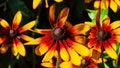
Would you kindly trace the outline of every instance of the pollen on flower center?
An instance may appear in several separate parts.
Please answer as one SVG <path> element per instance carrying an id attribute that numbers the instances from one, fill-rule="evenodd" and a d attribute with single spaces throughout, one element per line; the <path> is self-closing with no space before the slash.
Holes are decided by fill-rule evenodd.
<path id="1" fill-rule="evenodd" d="M 65 31 L 63 28 L 57 27 L 55 28 L 54 28 L 52 33 L 53 37 L 55 40 L 60 39 L 64 37 Z"/>
<path id="2" fill-rule="evenodd" d="M 14 37 L 16 35 L 16 31 L 14 29 L 10 29 L 9 32 L 10 37 Z"/>
<path id="3" fill-rule="evenodd" d="M 96 34 L 96 36 L 99 41 L 103 41 L 109 38 L 110 35 L 108 34 L 110 33 L 104 30 L 98 30 Z"/>

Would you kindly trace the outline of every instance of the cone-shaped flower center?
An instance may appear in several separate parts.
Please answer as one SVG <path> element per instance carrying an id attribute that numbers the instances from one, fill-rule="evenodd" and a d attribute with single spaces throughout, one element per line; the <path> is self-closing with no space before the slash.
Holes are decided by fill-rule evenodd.
<path id="1" fill-rule="evenodd" d="M 90 60 L 84 59 L 82 59 L 81 62 L 81 67 L 83 67 L 83 68 L 89 65 L 90 65 Z"/>
<path id="2" fill-rule="evenodd" d="M 57 27 L 53 29 L 53 33 L 52 34 L 54 39 L 56 40 L 60 39 L 64 37 L 65 31 L 63 28 Z"/>
<path id="3" fill-rule="evenodd" d="M 14 37 L 17 33 L 14 29 L 10 29 L 9 32 L 10 37 Z"/>
<path id="4" fill-rule="evenodd" d="M 99 41 L 103 41 L 108 39 L 110 35 L 108 34 L 110 33 L 104 30 L 98 30 L 96 34 L 96 36 Z"/>

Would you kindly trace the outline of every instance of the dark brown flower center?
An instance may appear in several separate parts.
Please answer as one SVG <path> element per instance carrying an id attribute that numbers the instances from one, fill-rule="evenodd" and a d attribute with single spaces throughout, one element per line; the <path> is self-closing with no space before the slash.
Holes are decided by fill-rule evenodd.
<path id="1" fill-rule="evenodd" d="M 110 33 L 108 31 L 102 30 L 98 30 L 96 34 L 96 36 L 99 41 L 103 41 L 106 40 L 110 37 Z"/>
<path id="2" fill-rule="evenodd" d="M 81 67 L 83 68 L 89 65 L 90 65 L 90 60 L 82 59 L 81 62 Z"/>
<path id="3" fill-rule="evenodd" d="M 17 33 L 14 29 L 10 29 L 9 32 L 10 37 L 14 37 Z"/>
<path id="4" fill-rule="evenodd" d="M 53 29 L 52 35 L 55 40 L 56 40 L 60 39 L 64 37 L 65 31 L 63 28 L 57 27 Z"/>

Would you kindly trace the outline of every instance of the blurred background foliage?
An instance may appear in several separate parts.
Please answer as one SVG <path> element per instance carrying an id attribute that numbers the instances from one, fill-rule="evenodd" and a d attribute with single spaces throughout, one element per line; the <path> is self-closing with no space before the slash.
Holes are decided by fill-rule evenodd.
<path id="1" fill-rule="evenodd" d="M 42 28 L 50 28 L 49 19 L 49 7 L 47 8 L 45 8 L 45 0 L 42 0 L 42 1 L 38 7 L 36 8 L 38 9 L 33 10 L 32 5 L 33 0 L 0 0 L 0 18 L 2 18 L 9 22 L 10 25 L 16 12 L 19 10 L 21 11 L 23 16 L 22 17 L 22 21 L 20 25 L 21 27 L 24 23 L 25 24 L 31 21 L 36 19 L 38 22 L 37 26 L 35 27 Z M 74 25 L 76 24 L 81 23 L 82 23 L 86 21 L 91 21 L 90 17 L 88 15 L 88 11 L 87 13 L 86 9 L 94 10 L 93 5 L 94 1 L 92 1 L 89 3 L 84 3 L 84 0 L 63 0 L 63 2 L 58 3 L 53 0 L 48 0 L 48 2 L 49 6 L 53 4 L 56 4 L 57 8 L 56 6 L 56 11 L 55 15 L 57 19 L 57 16 L 61 9 L 65 7 L 69 7 L 70 9 L 69 15 L 68 17 L 68 21 L 72 22 L 70 23 Z M 31 67 L 35 66 L 35 68 L 39 68 L 43 66 L 40 65 L 41 59 L 44 57 L 42 56 L 37 56 L 35 55 L 33 50 L 33 46 L 25 46 L 26 50 L 26 55 L 27 56 L 23 57 L 19 55 L 16 57 L 12 55 L 10 47 L 6 54 L 0 54 L 0 68 L 9 68 L 9 64 L 10 64 L 12 68 L 33 68 Z M 116 20 L 120 20 L 120 8 L 115 14 L 110 8 L 108 14 L 111 19 L 111 22 Z M 110 61 L 113 60 L 109 58 L 106 66 L 107 67 L 113 68 L 112 64 L 114 64 Z M 26 33 L 32 36 L 31 32 L 27 31 L 29 32 Z M 33 37 L 39 37 L 39 35 L 37 34 Z M 105 56 L 106 58 L 108 57 L 106 56 Z M 35 61 L 35 63 L 32 62 Z M 36 47 L 35 45 L 34 47 Z M 118 52 L 119 54 L 119 51 Z M 36 60 L 33 60 L 34 59 Z M 120 61 L 119 62 L 120 64 Z"/>

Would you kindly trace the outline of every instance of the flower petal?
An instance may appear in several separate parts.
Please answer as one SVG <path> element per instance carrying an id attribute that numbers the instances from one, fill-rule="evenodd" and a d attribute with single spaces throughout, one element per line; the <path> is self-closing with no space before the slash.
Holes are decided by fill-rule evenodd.
<path id="1" fill-rule="evenodd" d="M 24 39 L 22 40 L 29 41 L 33 40 L 35 39 L 31 37 L 23 34 L 19 36 L 21 37 L 20 38 Z"/>
<path id="2" fill-rule="evenodd" d="M 3 19 L 0 19 L 0 23 L 1 25 L 4 29 L 8 30 L 10 27 L 7 21 Z"/>
<path id="3" fill-rule="evenodd" d="M 70 62 L 63 62 L 60 64 L 60 68 L 73 68 L 72 65 L 73 64 L 69 61 Z"/>
<path id="4" fill-rule="evenodd" d="M 13 29 L 17 29 L 21 21 L 22 17 L 22 15 L 20 11 L 18 11 L 15 15 L 13 20 L 12 23 L 12 27 Z"/>
<path id="5" fill-rule="evenodd" d="M 75 52 L 76 51 L 72 48 L 68 48 L 68 51 L 71 57 L 71 62 L 75 65 L 76 65 L 80 66 L 81 62 L 81 58 L 82 59 L 78 54 L 79 53 Z"/>
<path id="6" fill-rule="evenodd" d="M 64 0 L 54 0 L 57 2 L 62 2 Z"/>
<path id="7" fill-rule="evenodd" d="M 65 24 L 66 20 L 68 16 L 69 10 L 69 8 L 65 7 L 67 8 L 63 8 L 58 16 L 56 26 L 58 26 L 63 27 Z"/>
<path id="8" fill-rule="evenodd" d="M 21 33 L 25 31 L 30 29 L 35 25 L 36 21 L 32 21 L 28 23 L 22 27 L 18 29 L 19 33 Z"/>
<path id="9" fill-rule="evenodd" d="M 63 41 L 59 41 L 60 47 L 60 56 L 64 61 L 68 61 L 69 59 L 69 55 L 65 46 L 66 45 L 61 42 Z"/>
<path id="10" fill-rule="evenodd" d="M 116 2 L 114 3 L 118 3 L 117 4 L 120 8 L 120 0 L 113 0 Z"/>
<path id="11" fill-rule="evenodd" d="M 113 30 L 110 32 L 114 35 L 120 35 L 120 28 L 117 28 Z"/>
<path id="12" fill-rule="evenodd" d="M 9 44 L 3 43 L 5 44 L 2 44 L 1 48 L 0 46 L 0 53 L 4 54 L 4 52 L 5 54 L 9 47 Z"/>
<path id="13" fill-rule="evenodd" d="M 2 37 L 1 39 L 0 37 L 0 44 L 4 42 L 6 39 L 6 37 Z"/>
<path id="14" fill-rule="evenodd" d="M 36 54 L 41 56 L 42 55 L 48 51 L 48 48 L 49 50 L 53 43 L 53 40 L 50 40 L 45 43 L 41 43 L 35 50 L 35 52 Z M 39 52 L 38 53 L 38 51 L 39 51 Z"/>
<path id="15" fill-rule="evenodd" d="M 94 2 L 94 8 L 97 9 L 100 7 L 100 1 L 95 0 L 97 1 Z"/>
<path id="16" fill-rule="evenodd" d="M 54 55 L 57 45 L 57 43 L 55 43 L 49 50 L 45 55 L 42 61 L 43 62 L 47 61 L 51 59 L 52 59 L 52 58 Z"/>
<path id="17" fill-rule="evenodd" d="M 69 45 L 73 47 L 80 55 L 84 56 L 88 56 L 89 55 L 89 51 L 87 47 L 85 47 L 85 45 L 80 44 L 70 40 L 70 39 L 65 40 L 67 41 Z"/>
<path id="18" fill-rule="evenodd" d="M 49 18 L 50 24 L 53 28 L 55 24 L 55 18 L 54 20 L 55 15 L 54 17 L 55 13 L 55 4 L 51 5 L 53 6 L 50 6 L 49 14 Z"/>
<path id="19" fill-rule="evenodd" d="M 76 24 L 73 28 L 74 33 L 77 34 L 85 34 L 89 29 L 90 31 L 90 26 L 83 24 L 79 23 L 81 24 Z"/>
<path id="20" fill-rule="evenodd" d="M 16 56 L 18 53 L 17 45 L 16 44 L 14 38 L 12 41 L 12 48 L 11 49 L 14 56 Z"/>
<path id="21" fill-rule="evenodd" d="M 117 8 L 118 8 L 117 4 L 112 0 L 110 0 L 110 8 L 115 12 L 117 12 Z"/>
<path id="22" fill-rule="evenodd" d="M 37 27 L 34 31 L 37 33 L 42 34 L 51 34 L 51 29 L 37 29 Z"/>
<path id="23" fill-rule="evenodd" d="M 48 68 L 54 68 L 54 67 L 53 63 L 47 62 L 42 62 L 41 65 Z"/>
<path id="24" fill-rule="evenodd" d="M 108 55 L 113 59 L 118 59 L 118 56 L 115 51 L 110 45 L 107 41 L 105 41 L 104 46 L 104 48 Z"/>
<path id="25" fill-rule="evenodd" d="M 21 41 L 17 38 L 16 37 L 15 42 L 16 42 L 18 51 L 20 55 L 25 56 L 26 54 L 26 52 L 24 46 Z"/>
<path id="26" fill-rule="evenodd" d="M 36 45 L 40 43 L 41 39 L 42 38 L 38 38 L 36 39 L 31 40 L 33 39 L 29 40 L 27 40 L 29 41 L 23 44 L 25 45 Z"/>
<path id="27" fill-rule="evenodd" d="M 33 6 L 32 4 L 33 9 L 36 9 L 40 3 L 42 1 L 40 0 L 33 0 Z"/>
<path id="28" fill-rule="evenodd" d="M 86 43 L 86 37 L 84 36 L 75 36 L 74 38 L 76 42 L 84 44 Z"/>
<path id="29" fill-rule="evenodd" d="M 102 28 L 103 26 L 103 29 L 106 29 L 110 24 L 110 19 L 111 18 L 107 17 L 103 20 Z"/>
<path id="30" fill-rule="evenodd" d="M 110 26 L 113 30 L 114 29 L 120 26 L 120 19 L 119 21 L 115 21 L 110 24 Z"/>
<path id="31" fill-rule="evenodd" d="M 112 39 L 109 39 L 108 41 L 109 43 L 116 52 L 117 49 L 115 41 L 116 43 L 116 41 Z"/>

